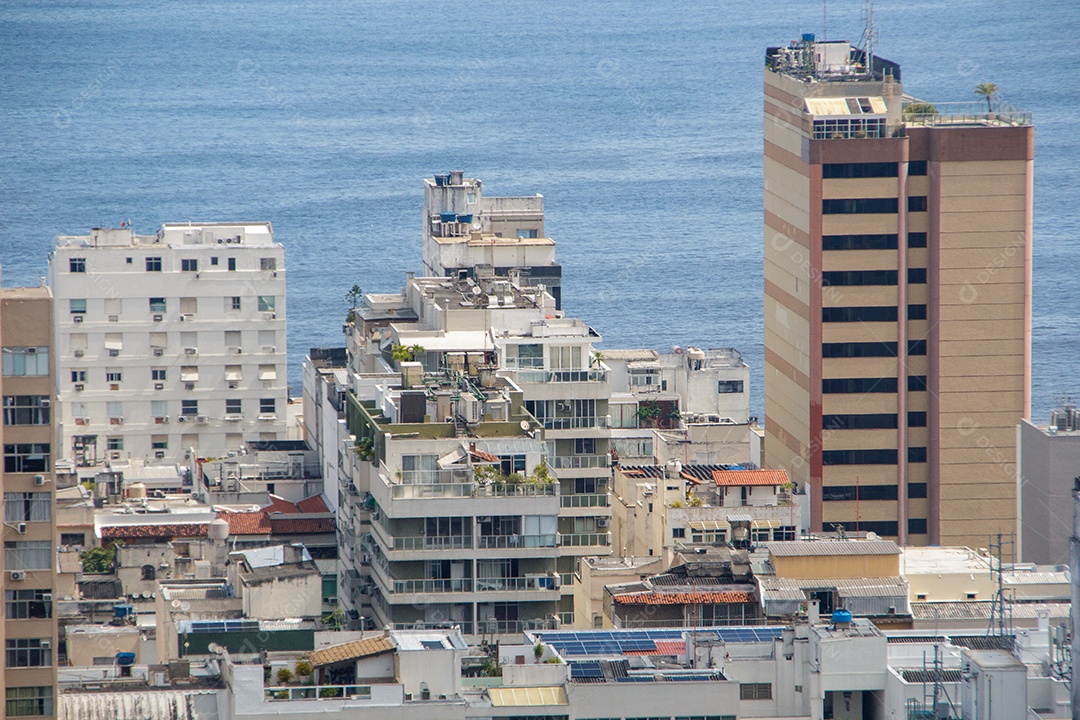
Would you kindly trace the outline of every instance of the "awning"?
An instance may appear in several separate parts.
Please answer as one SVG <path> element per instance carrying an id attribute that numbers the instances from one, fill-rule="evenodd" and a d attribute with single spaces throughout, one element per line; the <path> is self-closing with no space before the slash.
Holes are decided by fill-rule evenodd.
<path id="1" fill-rule="evenodd" d="M 277 378 L 276 368 L 272 366 L 268 367 L 260 367 L 259 374 L 259 380 L 276 380 Z"/>
<path id="2" fill-rule="evenodd" d="M 708 520 L 706 521 L 693 521 L 689 523 L 690 530 L 707 531 L 729 530 L 729 523 L 725 521 Z"/>
<path id="3" fill-rule="evenodd" d="M 185 382 L 193 382 L 199 380 L 199 371 L 197 366 L 186 366 L 181 368 L 181 380 Z"/>
<path id="4" fill-rule="evenodd" d="M 225 379 L 228 381 L 240 381 L 242 378 L 242 373 L 239 368 L 233 369 L 229 369 L 227 368 L 225 372 Z"/>
<path id="5" fill-rule="evenodd" d="M 494 707 L 528 707 L 558 705 L 568 705 L 568 699 L 565 689 L 561 686 L 542 686 L 540 687 L 507 687 L 489 688 L 488 692 Z"/>
<path id="6" fill-rule="evenodd" d="M 458 464 L 465 459 L 466 454 L 463 448 L 459 447 L 453 450 L 442 457 L 438 458 L 437 463 L 440 468 L 445 469 Z"/>
<path id="7" fill-rule="evenodd" d="M 727 517 L 727 521 L 730 523 L 750 523 L 754 522 L 755 518 L 751 515 L 747 514 L 729 514 Z"/>
<path id="8" fill-rule="evenodd" d="M 777 520 L 761 519 L 756 519 L 752 521 L 752 528 L 778 528 L 782 526 L 781 522 Z"/>
<path id="9" fill-rule="evenodd" d="M 105 349 L 110 350 L 122 350 L 122 340 L 113 338 L 107 338 L 104 343 Z"/>
<path id="10" fill-rule="evenodd" d="M 807 98 L 805 102 L 807 111 L 810 115 L 819 116 L 884 115 L 888 112 L 883 98 L 875 96 L 865 98 L 845 97 L 823 98 Z M 868 101 L 869 109 L 865 110 L 860 107 L 860 100 Z"/>

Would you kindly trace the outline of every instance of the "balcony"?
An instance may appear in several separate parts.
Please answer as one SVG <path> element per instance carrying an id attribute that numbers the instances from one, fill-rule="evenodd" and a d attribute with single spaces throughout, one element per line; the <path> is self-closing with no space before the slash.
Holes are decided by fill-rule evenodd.
<path id="1" fill-rule="evenodd" d="M 560 546 L 565 547 L 604 546 L 610 546 L 610 534 L 606 532 L 602 533 L 560 534 Z"/>
<path id="2" fill-rule="evenodd" d="M 610 467 L 610 455 L 605 454 L 601 455 L 583 455 L 561 456 L 549 456 L 548 461 L 549 465 L 555 469 L 603 468 Z"/>
<path id="3" fill-rule="evenodd" d="M 404 537 L 393 537 L 393 550 L 416 551 L 442 550 L 453 549 L 469 549 L 473 547 L 473 538 L 469 536 L 408 536 Z M 383 530 L 389 535 L 388 531 Z"/>
<path id="4" fill-rule="evenodd" d="M 552 430 L 565 430 L 589 428 L 607 428 L 609 425 L 609 419 L 606 415 L 601 417 L 551 417 L 538 419 L 545 429 Z"/>
<path id="5" fill-rule="evenodd" d="M 264 700 L 269 701 L 322 700 L 335 698 L 346 699 L 371 699 L 371 686 L 343 685 L 308 685 L 306 686 L 288 686 L 268 687 L 264 688 Z"/>
<path id="6" fill-rule="evenodd" d="M 531 548 L 550 548 L 558 546 L 558 534 L 519 535 L 514 534 L 510 535 L 480 535 L 477 540 L 477 549 L 508 549 Z"/>
<path id="7" fill-rule="evenodd" d="M 514 577 L 482 578 L 476 580 L 476 590 L 480 592 L 503 591 L 555 591 L 559 589 L 559 582 L 555 576 L 547 575 L 548 576 Z"/>
<path id="8" fill-rule="evenodd" d="M 564 508 L 585 508 L 610 507 L 610 496 L 606 493 L 603 494 L 585 494 L 563 495 L 560 498 L 560 506 Z"/>
<path id="9" fill-rule="evenodd" d="M 473 582 L 471 578 L 446 579 L 423 579 L 399 580 L 391 578 L 393 585 L 392 592 L 396 594 L 411 593 L 420 593 L 427 594 L 473 592 Z"/>
<path id="10" fill-rule="evenodd" d="M 558 495 L 557 484 L 553 483 L 544 485 L 524 483 L 497 485 L 479 485 L 475 483 L 451 483 L 449 484 L 414 485 L 391 485 L 391 498 L 396 499 L 426 499 L 490 497 L 495 498 L 553 496 Z"/>
<path id="11" fill-rule="evenodd" d="M 936 127 L 961 126 L 1010 127 L 1029 126 L 1033 123 L 1031 112 L 1020 111 L 1004 103 L 994 103 L 994 111 L 988 108 L 985 101 L 939 103 L 917 102 L 907 104 L 904 108 L 903 117 L 905 124 L 909 126 Z"/>
<path id="12" fill-rule="evenodd" d="M 551 383 L 574 382 L 609 382 L 609 371 L 601 369 L 593 370 L 519 370 L 517 374 L 517 381 L 523 383 Z"/>

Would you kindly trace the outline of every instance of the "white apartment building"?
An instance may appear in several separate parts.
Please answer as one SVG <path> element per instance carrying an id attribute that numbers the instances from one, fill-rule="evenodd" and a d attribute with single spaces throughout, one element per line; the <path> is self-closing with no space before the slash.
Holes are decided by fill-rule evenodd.
<path id="1" fill-rule="evenodd" d="M 92 229 L 88 236 L 61 236 L 49 261 L 49 282 L 55 295 L 57 376 L 63 454 L 84 467 L 104 461 L 176 463 L 195 457 L 219 457 L 251 440 L 285 439 L 287 391 L 284 249 L 274 241 L 270 222 L 251 223 L 165 223 L 155 235 L 137 235 L 130 229 Z"/>
<path id="2" fill-rule="evenodd" d="M 555 300 L 556 308 L 561 308 L 561 266 L 555 262 L 555 241 L 545 236 L 543 195 L 522 196 L 484 197 L 480 179 L 465 178 L 460 170 L 424 179 L 423 253 L 424 273 L 429 276 L 450 277 L 489 275 L 511 277 L 522 286 L 543 285 Z"/>

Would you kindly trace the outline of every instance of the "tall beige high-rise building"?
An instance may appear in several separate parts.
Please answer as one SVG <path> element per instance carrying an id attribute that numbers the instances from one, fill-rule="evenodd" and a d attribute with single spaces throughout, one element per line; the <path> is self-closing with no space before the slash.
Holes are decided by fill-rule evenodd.
<path id="1" fill-rule="evenodd" d="M 0 380 L 4 416 L 0 431 L 4 463 L 0 482 L 3 492 L 3 556 L 0 579 L 3 590 L 5 614 L 0 629 L 5 651 L 4 668 L 5 703 L 2 718 L 55 716 L 57 631 L 53 610 L 55 555 L 54 476 L 55 425 L 53 421 L 55 356 L 52 351 L 53 303 L 48 287 L 0 290 L 0 343 L 2 347 L 2 374 Z"/>
<path id="2" fill-rule="evenodd" d="M 868 530 L 912 544 L 942 543 L 984 546 L 990 533 L 1016 531 L 1017 509 L 1015 428 L 1030 406 L 1031 260 L 1033 131 L 1030 115 L 1005 109 L 992 100 L 931 104 L 902 94 L 900 66 L 840 41 L 818 42 L 806 36 L 788 47 L 767 49 L 764 81 L 765 466 L 784 469 L 811 493 L 811 527 L 820 530 Z"/>

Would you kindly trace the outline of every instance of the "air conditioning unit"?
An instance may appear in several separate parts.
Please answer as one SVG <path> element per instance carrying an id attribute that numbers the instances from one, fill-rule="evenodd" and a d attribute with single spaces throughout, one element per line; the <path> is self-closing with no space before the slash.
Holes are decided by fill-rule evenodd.
<path id="1" fill-rule="evenodd" d="M 52 644 L 51 639 L 44 639 L 40 641 L 39 647 L 42 649 L 52 649 Z"/>
<path id="2" fill-rule="evenodd" d="M 276 346 L 262 346 L 262 353 L 272 354 L 276 353 Z"/>
<path id="3" fill-rule="evenodd" d="M 26 577 L 26 573 L 23 571 L 10 571 L 9 576 L 11 581 L 23 581 Z"/>
<path id="4" fill-rule="evenodd" d="M 190 321 L 193 319 L 193 315 L 189 313 L 185 313 L 180 315 L 179 320 L 182 321 Z"/>
<path id="5" fill-rule="evenodd" d="M 609 518 L 597 518 L 597 527 L 602 528 L 607 528 L 609 525 Z"/>
<path id="6" fill-rule="evenodd" d="M 109 322 L 118 322 L 120 316 L 116 315 L 108 315 L 107 320 Z"/>
<path id="7" fill-rule="evenodd" d="M 23 522 L 18 522 L 15 527 L 17 533 L 21 534 L 25 534 L 27 529 L 27 523 Z"/>
<path id="8" fill-rule="evenodd" d="M 74 323 L 82 323 L 83 321 L 83 316 L 81 315 L 74 315 L 72 319 Z"/>
<path id="9" fill-rule="evenodd" d="M 163 459 L 165 455 L 164 451 L 155 451 L 154 455 L 156 459 Z"/>
<path id="10" fill-rule="evenodd" d="M 484 523 L 492 521 L 490 516 L 478 516 L 476 519 L 477 523 Z"/>
<path id="11" fill-rule="evenodd" d="M 277 416 L 273 414 L 261 414 L 257 417 L 259 421 L 277 421 Z"/>
<path id="12" fill-rule="evenodd" d="M 74 350 L 74 357 L 79 358 L 83 357 L 85 353 L 83 350 Z"/>
<path id="13" fill-rule="evenodd" d="M 110 417 L 110 424 L 114 425 L 118 425 L 123 424 L 125 418 L 121 417 Z"/>
<path id="14" fill-rule="evenodd" d="M 162 348 L 153 348 L 153 355 L 157 357 L 161 357 L 164 353 L 164 349 Z"/>
<path id="15" fill-rule="evenodd" d="M 229 382 L 228 385 L 229 389 L 237 389 L 238 385 L 238 383 L 234 382 Z"/>
<path id="16" fill-rule="evenodd" d="M 197 416 L 195 421 L 199 424 L 206 424 L 210 421 L 209 420 L 208 416 Z"/>
<path id="17" fill-rule="evenodd" d="M 193 382 L 187 382 L 183 385 L 185 385 L 185 390 L 190 391 L 194 390 L 195 388 L 195 383 Z"/>
<path id="18" fill-rule="evenodd" d="M 28 347 L 24 349 L 25 354 L 36 354 L 37 352 L 37 347 Z"/>
<path id="19" fill-rule="evenodd" d="M 270 320 L 276 319 L 276 313 L 267 312 L 263 312 L 263 319 Z"/>
<path id="20" fill-rule="evenodd" d="M 46 476 L 39 474 L 34 476 L 34 486 L 42 486 L 46 484 L 47 480 Z"/>
<path id="21" fill-rule="evenodd" d="M 78 392 L 83 391 L 85 387 L 84 384 L 80 383 L 76 383 L 74 386 L 74 390 Z"/>
<path id="22" fill-rule="evenodd" d="M 89 423 L 89 418 L 83 417 L 75 417 L 73 422 L 77 425 L 85 425 Z"/>
<path id="23" fill-rule="evenodd" d="M 51 399 L 47 398 L 44 398 L 40 400 L 40 407 L 45 408 L 47 408 L 51 406 Z"/>
<path id="24" fill-rule="evenodd" d="M 161 322 L 163 319 L 163 315 L 161 314 L 154 314 L 152 318 L 154 322 Z"/>
<path id="25" fill-rule="evenodd" d="M 197 348 L 193 347 L 185 347 L 184 350 L 185 354 L 190 355 L 196 355 L 198 351 L 197 352 Z"/>
<path id="26" fill-rule="evenodd" d="M 230 347 L 227 351 L 231 354 L 242 354 L 242 347 Z"/>
<path id="27" fill-rule="evenodd" d="M 160 416 L 155 418 L 155 424 L 169 424 L 169 416 Z"/>
<path id="28" fill-rule="evenodd" d="M 52 602 L 53 598 L 53 597 L 52 593 L 43 593 L 41 596 L 41 600 L 44 602 Z"/>
<path id="29" fill-rule="evenodd" d="M 117 349 L 109 349 L 108 353 L 110 358 L 111 357 L 118 357 L 120 353 L 121 352 Z"/>
<path id="30" fill-rule="evenodd" d="M 164 384 L 162 383 L 155 383 L 154 385 L 154 389 L 157 390 L 163 390 L 164 388 Z"/>
<path id="31" fill-rule="evenodd" d="M 179 415 L 178 418 L 177 422 L 180 423 L 187 423 L 189 420 L 189 416 L 183 415 Z"/>

